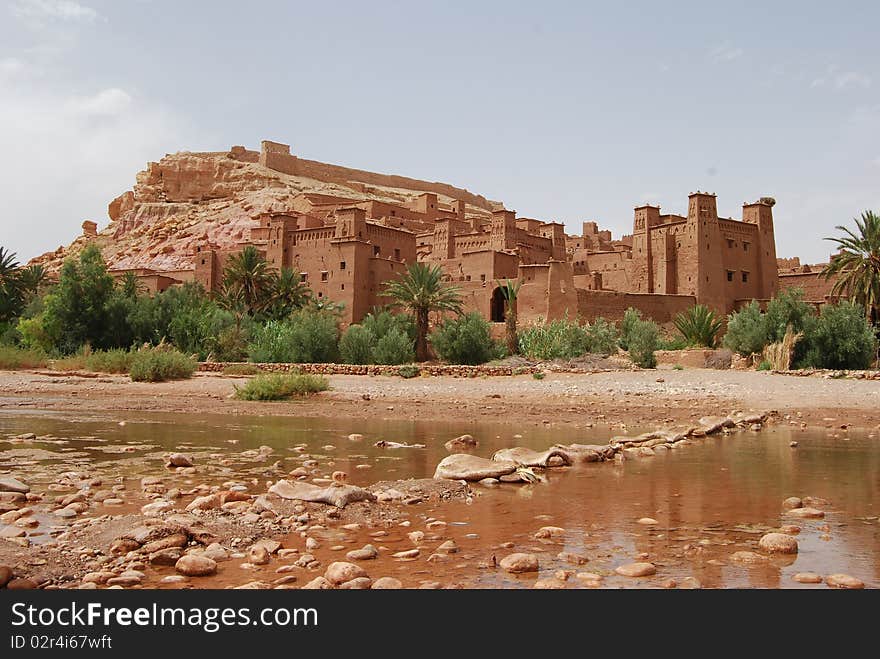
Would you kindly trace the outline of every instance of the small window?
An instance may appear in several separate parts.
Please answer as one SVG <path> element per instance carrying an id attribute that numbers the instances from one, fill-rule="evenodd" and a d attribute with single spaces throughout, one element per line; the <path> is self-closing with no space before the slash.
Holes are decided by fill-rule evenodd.
<path id="1" fill-rule="evenodd" d="M 394 258 L 399 261 L 401 256 L 400 253 L 400 249 L 396 249 L 398 248 L 394 249 Z"/>
<path id="2" fill-rule="evenodd" d="M 471 275 L 467 275 L 466 277 L 466 281 L 471 281 Z"/>
<path id="3" fill-rule="evenodd" d="M 201 264 L 204 265 L 205 265 L 206 261 L 207 260 L 203 258 L 201 261 Z"/>
<path id="4" fill-rule="evenodd" d="M 750 243 L 746 242 L 743 242 L 743 250 L 747 252 L 749 249 L 749 247 Z"/>
<path id="5" fill-rule="evenodd" d="M 732 282 L 733 281 L 733 277 L 734 273 L 735 272 L 727 270 L 727 280 L 728 282 Z"/>
<path id="6" fill-rule="evenodd" d="M 323 293 L 321 292 L 319 292 L 318 295 L 319 298 L 322 298 L 323 297 Z"/>
<path id="7" fill-rule="evenodd" d="M 747 283 L 748 281 L 748 277 L 749 273 L 747 272 L 742 272 L 742 281 L 743 283 Z"/>
<path id="8" fill-rule="evenodd" d="M 303 282 L 307 282 L 308 280 L 308 273 L 306 272 L 302 272 L 300 273 L 301 281 Z"/>
<path id="9" fill-rule="evenodd" d="M 735 244 L 734 240 L 730 239 L 727 239 L 727 244 L 728 248 L 733 248 Z"/>
<path id="10" fill-rule="evenodd" d="M 373 250 L 373 255 L 375 256 L 379 256 L 381 251 L 380 246 L 376 245 L 374 245 Z"/>
<path id="11" fill-rule="evenodd" d="M 328 272 L 326 271 L 322 271 L 321 274 L 321 281 L 325 281 L 325 283 L 328 279 Z"/>
<path id="12" fill-rule="evenodd" d="M 341 284 L 341 290 L 345 290 L 345 284 Z"/>
<path id="13" fill-rule="evenodd" d="M 341 261 L 340 264 L 339 269 L 341 270 L 345 270 L 346 268 L 346 263 L 345 261 Z"/>
<path id="14" fill-rule="evenodd" d="M 481 274 L 480 277 L 481 277 L 481 281 L 484 282 L 486 281 L 486 276 L 485 274 Z"/>

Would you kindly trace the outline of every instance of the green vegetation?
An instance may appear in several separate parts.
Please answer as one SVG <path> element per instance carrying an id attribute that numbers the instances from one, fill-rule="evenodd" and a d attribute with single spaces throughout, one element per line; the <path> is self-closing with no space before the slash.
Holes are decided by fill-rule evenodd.
<path id="1" fill-rule="evenodd" d="M 161 346 L 138 351 L 133 358 L 130 368 L 129 375 L 133 381 L 158 382 L 169 380 L 190 378 L 196 370 L 197 362 L 176 350 Z"/>
<path id="2" fill-rule="evenodd" d="M 430 340 L 431 344 L 440 358 L 449 363 L 475 365 L 482 364 L 498 357 L 500 353 L 498 345 L 492 338 L 490 325 L 479 313 L 473 312 L 452 319 L 448 319 L 431 333 Z"/>
<path id="3" fill-rule="evenodd" d="M 676 371 L 684 370 L 684 367 L 680 364 L 677 364 L 673 365 L 673 370 L 678 370 Z"/>
<path id="4" fill-rule="evenodd" d="M 827 305 L 823 307 L 814 331 L 809 338 L 809 345 L 804 360 L 806 365 L 816 368 L 841 369 L 868 369 L 876 357 L 877 341 L 873 329 L 866 320 L 864 307 L 844 301 L 834 305 Z"/>
<path id="5" fill-rule="evenodd" d="M 546 377 L 544 372 L 537 371 L 539 372 L 534 372 L 532 375 L 533 379 L 538 380 L 542 380 Z"/>
<path id="6" fill-rule="evenodd" d="M 410 363 L 414 361 L 415 356 L 412 339 L 400 329 L 395 327 L 391 329 L 376 340 L 372 353 L 373 362 L 377 364 L 383 364 L 392 365 Z"/>
<path id="7" fill-rule="evenodd" d="M 759 371 L 767 371 L 772 370 L 772 366 L 770 362 L 766 360 L 762 360 L 757 367 L 758 372 Z"/>
<path id="8" fill-rule="evenodd" d="M 880 323 L 880 216 L 871 211 L 864 211 L 860 217 L 854 220 L 856 227 L 855 231 L 843 226 L 835 227 L 843 233 L 843 237 L 825 238 L 836 244 L 839 250 L 821 273 L 827 278 L 837 277 L 831 293 L 845 297 L 862 309 L 865 316 L 875 327 Z"/>
<path id="9" fill-rule="evenodd" d="M 630 358 L 633 363 L 642 368 L 656 368 L 655 352 L 658 346 L 659 336 L 659 327 L 652 321 L 638 319 L 629 328 L 628 345 Z"/>
<path id="10" fill-rule="evenodd" d="M 607 321 L 603 317 L 598 317 L 586 326 L 586 334 L 588 349 L 590 353 L 604 356 L 608 356 L 617 352 L 619 337 L 618 332 L 614 324 Z"/>
<path id="11" fill-rule="evenodd" d="M 295 397 L 300 397 L 328 390 L 329 382 L 325 377 L 307 374 L 265 374 L 256 376 L 241 387 L 235 386 L 235 397 L 240 400 L 259 401 L 272 401 L 289 399 Z"/>
<path id="12" fill-rule="evenodd" d="M 339 343 L 339 348 L 340 358 L 343 363 L 350 364 L 369 364 L 373 363 L 373 349 L 376 339 L 373 333 L 363 325 L 356 324 L 348 327 L 341 337 Z"/>
<path id="13" fill-rule="evenodd" d="M 625 312 L 622 320 L 619 325 L 620 336 L 619 345 L 625 351 L 629 349 L 629 341 L 635 324 L 642 319 L 642 312 L 630 306 Z"/>
<path id="14" fill-rule="evenodd" d="M 366 316 L 361 324 L 351 325 L 342 336 L 339 342 L 339 351 L 342 362 L 352 364 L 387 364 L 391 365 L 413 362 L 415 358 L 413 347 L 414 342 L 415 328 L 411 318 L 405 315 L 393 314 L 386 310 L 376 309 Z"/>
<path id="15" fill-rule="evenodd" d="M 407 271 L 397 279 L 387 284 L 382 294 L 393 300 L 395 306 L 404 308 L 411 312 L 416 327 L 415 350 L 417 361 L 426 361 L 428 357 L 427 337 L 429 325 L 429 316 L 431 312 L 449 312 L 460 315 L 462 311 L 462 301 L 458 287 L 445 285 L 442 280 L 443 275 L 440 265 L 433 266 L 422 263 L 414 263 L 408 267 Z"/>
<path id="16" fill-rule="evenodd" d="M 0 345 L 0 369 L 5 370 L 29 369 L 46 367 L 47 363 L 46 354 L 39 350 L 6 345 Z"/>
<path id="17" fill-rule="evenodd" d="M 414 365 L 406 365 L 398 367 L 397 372 L 398 376 L 407 379 L 419 376 L 421 372 L 419 367 Z"/>
<path id="18" fill-rule="evenodd" d="M 327 363 L 336 361 L 338 354 L 338 336 L 337 317 L 330 312 L 302 310 L 292 314 L 286 321 L 270 320 L 265 325 L 256 327 L 253 332 L 253 338 L 248 350 L 251 361 L 257 362 L 286 363 Z"/>
<path id="19" fill-rule="evenodd" d="M 768 343 L 767 329 L 765 321 L 759 305 L 756 301 L 752 301 L 745 307 L 739 311 L 728 315 L 728 329 L 722 343 L 725 347 L 744 356 L 759 354 Z"/>
<path id="20" fill-rule="evenodd" d="M 607 356 L 617 351 L 618 335 L 614 325 L 599 317 L 590 324 L 582 325 L 566 318 L 543 322 L 529 327 L 519 333 L 520 345 L 520 352 L 528 358 L 539 360 L 570 359 L 591 353 Z"/>
<path id="21" fill-rule="evenodd" d="M 502 294 L 505 304 L 505 335 L 507 351 L 509 355 L 519 354 L 519 345 L 517 325 L 517 308 L 516 303 L 520 289 L 522 285 L 522 280 L 511 281 L 508 278 L 504 283 L 496 282 Z"/>
<path id="22" fill-rule="evenodd" d="M 703 305 L 696 305 L 682 313 L 678 314 L 674 320 L 674 325 L 689 346 L 715 348 L 717 336 L 723 325 L 723 320 L 717 317 L 714 311 Z"/>

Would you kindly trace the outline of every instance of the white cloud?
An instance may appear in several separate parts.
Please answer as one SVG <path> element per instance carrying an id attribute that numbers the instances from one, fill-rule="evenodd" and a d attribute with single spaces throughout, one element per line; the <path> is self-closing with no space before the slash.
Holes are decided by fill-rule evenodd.
<path id="1" fill-rule="evenodd" d="M 51 20 L 66 21 L 92 22 L 98 17 L 98 13 L 95 9 L 83 5 L 72 0 L 17 0 L 11 6 L 11 10 L 14 15 L 25 20 L 38 23 Z"/>
<path id="2" fill-rule="evenodd" d="M 9 57 L 0 59 L 0 77 L 11 77 L 19 75 L 25 71 L 26 65 L 24 61 L 18 58 L 12 57 Z"/>
<path id="3" fill-rule="evenodd" d="M 744 53 L 743 48 L 735 47 L 728 43 L 724 43 L 713 49 L 710 53 L 710 58 L 716 62 L 727 62 L 735 60 L 741 57 Z"/>
<path id="4" fill-rule="evenodd" d="M 67 104 L 73 113 L 84 115 L 100 115 L 109 116 L 120 115 L 128 109 L 132 101 L 132 97 L 124 90 L 117 88 L 109 88 L 90 96 L 73 98 Z"/>
<path id="5" fill-rule="evenodd" d="M 850 71 L 838 74 L 834 80 L 835 87 L 838 89 L 846 89 L 852 87 L 867 88 L 871 86 L 871 78 L 864 74 L 857 72 Z"/>

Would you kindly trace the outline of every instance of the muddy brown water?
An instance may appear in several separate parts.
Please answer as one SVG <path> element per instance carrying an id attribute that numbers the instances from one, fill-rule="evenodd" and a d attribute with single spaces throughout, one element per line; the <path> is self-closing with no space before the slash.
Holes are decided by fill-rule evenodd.
<path id="1" fill-rule="evenodd" d="M 403 514 L 411 526 L 386 529 L 383 537 L 370 535 L 375 529 L 351 532 L 329 529 L 320 538 L 323 548 L 315 553 L 324 565 L 369 542 L 383 549 L 379 559 L 363 564 L 372 577 L 394 576 L 413 588 L 427 581 L 467 587 L 531 587 L 538 578 L 552 577 L 559 569 L 602 575 L 602 587 L 657 587 L 672 579 L 682 586 L 697 581 L 704 587 L 820 587 L 793 582 L 797 572 L 849 573 L 875 588 L 880 584 L 880 439 L 855 431 L 834 433 L 772 425 L 760 433 L 740 432 L 707 440 L 650 458 L 548 471 L 545 483 L 530 485 L 473 486 L 473 501 L 406 506 Z M 352 483 L 363 486 L 381 480 L 430 477 L 445 453 L 443 442 L 465 432 L 480 440 L 476 454 L 488 456 L 496 449 L 517 445 L 543 450 L 554 443 L 603 443 L 620 431 L 602 427 L 574 430 L 545 427 L 515 427 L 499 421 L 434 423 L 367 419 L 313 419 L 153 414 L 77 416 L 29 411 L 0 414 L 0 472 L 10 471 L 40 490 L 62 471 L 82 469 L 101 476 L 134 479 L 156 474 L 166 475 L 161 457 L 171 449 L 194 454 L 198 464 L 224 465 L 194 479 L 195 483 L 236 481 L 258 494 L 265 491 L 266 464 L 281 459 L 285 471 L 296 467 L 303 457 L 291 449 L 298 444 L 327 471 L 346 470 Z M 756 551 L 760 535 L 784 524 L 801 526 L 798 556 L 770 558 L 745 565 L 730 558 L 737 551 Z M 515 551 L 537 553 L 542 571 L 522 578 L 478 565 Z M 236 585 L 255 579 L 273 580 L 279 563 L 243 570 L 235 559 L 224 564 L 211 586 Z M 797 520 L 784 515 L 781 502 L 790 495 L 827 498 L 824 520 Z M 614 575 L 615 566 L 644 559 L 658 566 L 655 577 L 631 579 Z M 424 529 L 426 551 L 415 561 L 401 561 L 390 554 L 413 546 L 406 533 Z M 430 548 L 451 537 L 460 546 L 460 552 L 436 561 L 426 561 Z M 378 439 L 425 444 L 425 449 L 383 449 L 372 446 Z M 564 527 L 565 536 L 547 542 L 532 536 L 542 526 Z M 243 452 L 269 445 L 274 453 L 265 461 L 256 462 Z M 38 440 L 10 444 L 9 437 L 27 432 L 37 433 Z M 558 556 L 562 551 L 580 556 L 586 561 L 578 567 Z M 429 530 L 425 524 L 433 518 L 446 521 L 445 529 Z M 582 587 L 587 583 L 571 575 L 565 587 Z M 286 537 L 284 546 L 301 547 L 301 537 Z M 353 432 L 366 436 L 361 443 L 346 439 Z M 648 517 L 658 522 L 649 526 L 637 520 Z M 316 575 L 300 575 L 299 584 Z"/>

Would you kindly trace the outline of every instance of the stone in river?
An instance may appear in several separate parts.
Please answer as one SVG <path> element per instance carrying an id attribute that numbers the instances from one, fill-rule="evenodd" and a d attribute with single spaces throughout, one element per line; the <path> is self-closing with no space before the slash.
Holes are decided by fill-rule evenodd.
<path id="1" fill-rule="evenodd" d="M 0 476 L 0 491 L 13 492 L 22 494 L 26 494 L 30 492 L 30 487 L 24 483 L 10 476 Z"/>
<path id="2" fill-rule="evenodd" d="M 808 572 L 794 574 L 792 578 L 796 582 L 808 584 L 815 584 L 822 583 L 824 579 L 822 576 L 816 573 Z"/>
<path id="3" fill-rule="evenodd" d="M 401 581 L 392 577 L 381 577 L 373 582 L 371 589 L 401 589 L 403 586 Z"/>
<path id="4" fill-rule="evenodd" d="M 513 553 L 502 559 L 499 564 L 501 568 L 510 573 L 520 573 L 537 572 L 539 568 L 538 558 L 534 554 L 522 553 Z"/>
<path id="5" fill-rule="evenodd" d="M 861 580 L 846 574 L 840 573 L 829 575 L 824 579 L 826 583 L 830 588 L 851 589 L 862 589 L 866 586 Z"/>
<path id="6" fill-rule="evenodd" d="M 171 467 L 193 467 L 193 461 L 190 456 L 180 453 L 173 453 L 168 458 L 168 462 L 166 466 Z"/>
<path id="7" fill-rule="evenodd" d="M 823 511 L 810 507 L 803 507 L 801 508 L 795 508 L 787 511 L 786 514 L 789 516 L 804 519 L 817 519 L 824 518 L 825 514 Z"/>
<path id="8" fill-rule="evenodd" d="M 346 554 L 346 558 L 353 561 L 364 560 L 371 560 L 376 559 L 378 555 L 378 551 L 375 546 L 368 544 L 363 547 L 363 548 L 350 551 Z"/>
<path id="9" fill-rule="evenodd" d="M 359 578 L 368 576 L 365 570 L 356 564 L 347 562 L 333 562 L 328 566 L 324 576 L 331 583 L 337 585 Z"/>
<path id="10" fill-rule="evenodd" d="M 565 535 L 565 529 L 560 527 L 548 526 L 539 529 L 533 536 L 537 539 L 559 538 Z"/>
<path id="11" fill-rule="evenodd" d="M 643 517 L 645 518 L 641 518 L 636 522 L 643 525 L 654 525 L 658 524 L 657 520 L 647 517 Z"/>
<path id="12" fill-rule="evenodd" d="M 248 556 L 249 562 L 255 565 L 264 565 L 270 562 L 270 554 L 266 547 L 261 545 L 254 545 L 249 549 Z"/>
<path id="13" fill-rule="evenodd" d="M 314 579 L 303 586 L 302 589 L 319 589 L 324 590 L 333 588 L 333 584 L 324 577 L 323 576 L 319 576 Z"/>
<path id="14" fill-rule="evenodd" d="M 797 497 L 787 497 L 783 502 L 783 509 L 789 510 L 803 507 L 803 502 L 801 498 Z"/>
<path id="15" fill-rule="evenodd" d="M 216 573 L 217 569 L 217 563 L 213 560 L 204 556 L 199 555 L 189 554 L 180 558 L 175 565 L 175 569 L 180 573 L 186 576 L 207 576 Z"/>
<path id="16" fill-rule="evenodd" d="M 761 537 L 758 544 L 761 550 L 771 553 L 794 554 L 798 553 L 798 543 L 796 539 L 790 535 L 782 533 L 768 533 Z"/>
<path id="17" fill-rule="evenodd" d="M 636 562 L 619 566 L 615 570 L 616 573 L 622 576 L 631 577 L 642 577 L 652 575 L 656 573 L 656 568 L 652 563 L 644 562 Z"/>

